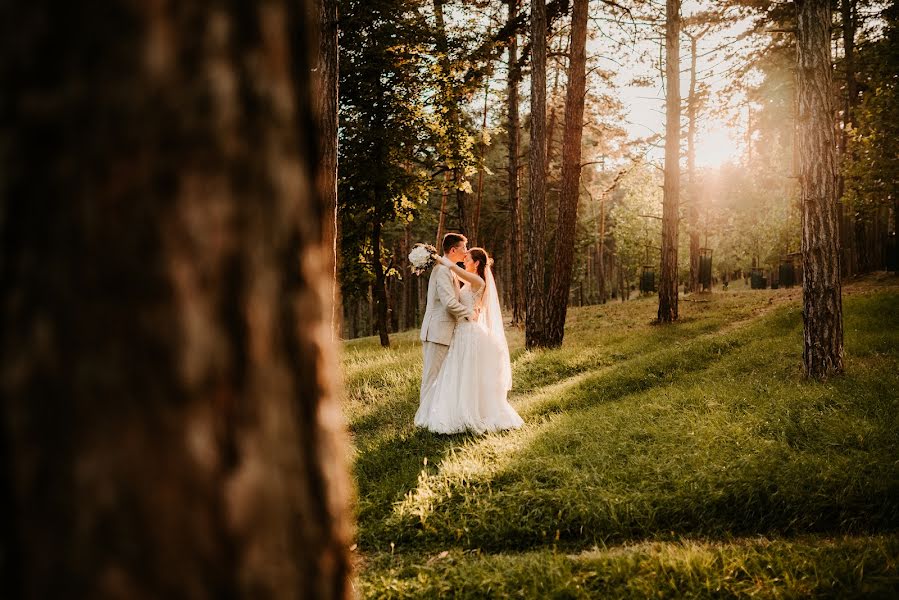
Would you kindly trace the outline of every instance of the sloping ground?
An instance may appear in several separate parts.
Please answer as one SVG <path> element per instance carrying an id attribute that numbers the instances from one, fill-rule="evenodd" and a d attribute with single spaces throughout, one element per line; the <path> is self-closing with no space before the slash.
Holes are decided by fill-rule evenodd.
<path id="1" fill-rule="evenodd" d="M 515 386 L 511 400 L 527 422 L 523 430 L 483 436 L 440 436 L 416 430 L 410 425 L 417 405 L 421 359 L 414 332 L 395 337 L 395 350 L 383 351 L 370 339 L 346 343 L 347 415 L 355 448 L 354 467 L 358 490 L 360 590 L 369 597 L 465 596 L 590 597 L 602 592 L 617 596 L 723 596 L 890 595 L 899 590 L 899 446 L 899 293 L 894 278 L 868 279 L 849 287 L 844 301 L 848 375 L 825 384 L 805 382 L 800 375 L 801 325 L 797 290 L 727 292 L 682 303 L 682 323 L 667 327 L 650 325 L 656 308 L 653 299 L 573 310 L 564 349 L 531 353 L 522 351 L 519 334 L 512 335 Z"/>

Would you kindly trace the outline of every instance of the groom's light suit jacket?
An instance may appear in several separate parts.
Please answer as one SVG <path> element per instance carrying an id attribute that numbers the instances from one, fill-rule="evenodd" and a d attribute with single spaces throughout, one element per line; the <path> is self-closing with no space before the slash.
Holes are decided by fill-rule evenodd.
<path id="1" fill-rule="evenodd" d="M 421 341 L 427 341 L 449 346 L 458 320 L 471 316 L 471 311 L 459 301 L 459 289 L 456 278 L 449 268 L 439 263 L 433 269 L 429 279 L 426 311 L 423 319 L 420 337 Z"/>

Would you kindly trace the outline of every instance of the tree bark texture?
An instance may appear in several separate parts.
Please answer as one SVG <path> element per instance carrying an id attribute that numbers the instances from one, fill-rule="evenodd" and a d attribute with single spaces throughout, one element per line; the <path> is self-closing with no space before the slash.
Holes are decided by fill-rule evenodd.
<path id="1" fill-rule="evenodd" d="M 803 364 L 807 377 L 819 379 L 843 372 L 843 340 L 838 215 L 836 191 L 837 175 L 835 129 L 833 125 L 833 81 L 830 38 L 831 30 L 831 8 L 827 0 L 797 0 L 798 38 L 797 42 L 799 107 L 800 198 L 802 209 L 802 237 L 804 341 Z"/>
<path id="2" fill-rule="evenodd" d="M 480 158 L 482 164 L 478 171 L 478 179 L 476 197 L 476 204 L 474 213 L 472 235 L 470 242 L 472 246 L 477 246 L 480 226 L 480 217 L 483 198 L 484 180 L 484 164 L 487 151 L 487 145 L 482 143 L 481 147 Z M 489 102 L 490 81 L 488 76 L 485 83 L 484 107 L 483 111 L 481 133 L 482 137 L 487 131 L 487 121 Z"/>
<path id="3" fill-rule="evenodd" d="M 600 199 L 600 218 L 599 239 L 597 257 L 597 263 L 599 301 L 604 304 L 607 300 L 608 295 L 606 282 L 605 237 L 605 224 L 606 216 L 605 201 L 606 195 L 604 192 Z"/>
<path id="4" fill-rule="evenodd" d="M 402 266 L 403 288 L 404 297 L 403 302 L 404 307 L 403 314 L 403 328 L 406 329 L 416 327 L 418 321 L 417 300 L 417 288 L 419 277 L 415 276 L 411 273 L 408 255 L 412 246 L 410 225 L 407 221 L 404 228 L 404 236 L 400 258 Z"/>
<path id="5" fill-rule="evenodd" d="M 557 106 L 556 102 L 559 94 L 561 67 L 557 63 L 553 71 L 553 82 L 549 97 L 550 104 L 546 140 L 547 149 L 546 160 L 546 168 L 547 176 L 551 178 L 554 174 L 552 166 L 554 156 L 557 119 Z M 558 46 L 554 49 L 554 53 L 559 54 L 568 54 L 568 48 L 563 49 L 560 40 Z"/>
<path id="6" fill-rule="evenodd" d="M 528 251 L 527 259 L 525 342 L 528 349 L 544 346 L 545 294 L 544 276 L 545 268 L 546 152 L 546 8 L 543 1 L 531 2 L 530 20 L 532 45 L 531 50 L 531 121 L 529 159 L 529 206 L 527 240 Z"/>
<path id="7" fill-rule="evenodd" d="M 849 159 L 847 155 L 850 128 L 854 125 L 853 114 L 859 100 L 855 68 L 855 36 L 856 30 L 855 11 L 857 0 L 840 0 L 844 54 L 844 65 L 846 92 L 844 103 L 843 126 L 840 138 L 840 159 L 845 162 Z M 854 209 L 848 202 L 840 202 L 841 242 L 843 254 L 842 265 L 842 275 L 851 276 L 858 272 L 855 229 L 856 230 Z M 844 200 L 845 182 L 842 175 L 838 173 L 838 198 Z"/>
<path id="8" fill-rule="evenodd" d="M 508 188 L 511 228 L 511 275 L 512 323 L 518 326 L 524 319 L 524 260 L 522 250 L 522 222 L 519 171 L 520 171 L 519 159 L 520 147 L 519 86 L 521 75 L 518 65 L 518 35 L 514 34 L 508 47 L 508 108 L 509 130 Z M 518 18 L 518 8 L 520 0 L 508 0 L 508 22 L 512 23 Z"/>
<path id="9" fill-rule="evenodd" d="M 564 329 L 571 287 L 577 217 L 580 192 L 581 154 L 586 78 L 586 48 L 588 9 L 588 0 L 574 0 L 572 12 L 567 94 L 565 108 L 565 124 L 562 153 L 562 177 L 559 204 L 559 213 L 552 275 L 548 299 L 545 337 L 547 346 L 560 347 L 564 337 Z"/>
<path id="10" fill-rule="evenodd" d="M 699 36 L 690 35 L 691 57 L 690 84 L 688 99 L 688 173 L 689 181 L 688 185 L 689 195 L 688 217 L 689 235 L 690 269 L 688 288 L 690 292 L 700 292 L 701 288 L 699 280 L 700 260 L 698 186 L 696 179 L 695 152 L 695 144 L 698 108 L 698 96 L 696 91 L 697 69 L 697 49 Z"/>
<path id="11" fill-rule="evenodd" d="M 449 172 L 447 171 L 444 175 L 444 182 L 441 188 L 441 206 L 438 221 L 438 227 L 435 247 L 439 249 L 442 248 L 442 241 L 445 234 L 446 207 L 448 195 L 449 179 Z"/>
<path id="12" fill-rule="evenodd" d="M 320 122 L 319 137 L 321 148 L 317 182 L 319 196 L 324 199 L 326 215 L 323 236 L 326 246 L 331 249 L 327 257 L 330 264 L 325 266 L 333 273 L 331 282 L 332 312 L 332 328 L 337 331 L 339 299 L 339 286 L 337 282 L 337 195 L 338 141 L 338 15 L 337 0 L 315 0 L 318 18 L 319 42 L 315 68 L 317 88 L 314 100 L 318 103 L 316 113 Z"/>
<path id="13" fill-rule="evenodd" d="M 474 219 L 474 215 L 475 211 L 470 207 L 472 194 L 467 193 L 462 187 L 466 181 L 462 169 L 458 168 L 453 170 L 455 175 L 454 180 L 456 188 L 456 193 L 457 207 L 459 215 L 459 224 L 462 234 L 469 238 L 471 242 L 469 245 L 473 247 L 476 242 L 476 237 Z"/>
<path id="14" fill-rule="evenodd" d="M 386 276 L 381 254 L 381 241 L 382 225 L 377 219 L 373 224 L 371 240 L 372 246 L 372 266 L 375 276 L 372 293 L 374 305 L 376 327 L 381 346 L 386 348 L 390 346 L 388 324 L 388 296 L 386 286 Z"/>
<path id="15" fill-rule="evenodd" d="M 331 249 L 324 233 L 331 209 L 317 191 L 319 145 L 311 78 L 316 25 L 310 3 L 272 0 L 263 4 L 106 2 L 102 6 L 34 0 L 0 7 L 0 136 L 4 143 L 0 197 L 2 318 L 0 432 L 0 569 L 6 598 L 349 598 L 350 491 L 336 394 L 335 357 L 330 331 Z"/>
<path id="16" fill-rule="evenodd" d="M 680 151 L 680 95 L 679 70 L 680 0 L 667 0 L 666 5 L 666 120 L 664 186 L 661 265 L 658 292 L 659 296 L 658 319 L 660 323 L 674 322 L 678 317 L 678 232 L 680 177 L 679 155 Z"/>

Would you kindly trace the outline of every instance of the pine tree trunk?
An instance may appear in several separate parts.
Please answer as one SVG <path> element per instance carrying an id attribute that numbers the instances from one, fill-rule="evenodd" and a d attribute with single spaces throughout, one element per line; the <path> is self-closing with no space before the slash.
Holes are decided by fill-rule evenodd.
<path id="1" fill-rule="evenodd" d="M 376 330 L 379 336 L 381 347 L 390 347 L 388 325 L 388 299 L 386 285 L 386 278 L 381 253 L 381 238 L 382 224 L 376 219 L 372 226 L 372 266 L 375 276 L 375 281 L 372 288 L 372 297 Z"/>
<path id="2" fill-rule="evenodd" d="M 588 0 L 574 0 L 572 14 L 567 94 L 565 109 L 565 125 L 562 154 L 562 177 L 554 258 L 548 301 L 545 337 L 547 346 L 560 347 L 564 337 L 564 329 L 571 287 L 578 204 L 580 192 L 581 152 L 586 76 L 586 46 L 588 11 Z"/>
<path id="3" fill-rule="evenodd" d="M 425 278 L 417 278 L 417 290 L 418 294 L 417 315 L 422 315 L 425 311 L 428 282 L 426 276 L 421 276 Z"/>
<path id="4" fill-rule="evenodd" d="M 359 316 L 361 303 L 358 299 L 354 299 L 352 302 L 350 314 L 349 335 L 350 339 L 354 339 L 359 337 Z"/>
<path id="5" fill-rule="evenodd" d="M 4 6 L 0 23 L 0 139 L 15 153 L 5 153 L 0 197 L 2 326 L 0 397 L 0 569 L 5 598 L 349 598 L 350 490 L 336 394 L 335 353 L 329 332 L 331 281 L 326 223 L 332 212 L 315 185 L 319 150 L 311 89 L 313 12 L 309 3 L 272 0 L 262 5 L 107 2 L 102 5 L 35 1 Z"/>
<path id="6" fill-rule="evenodd" d="M 408 255 L 411 249 L 411 234 L 409 222 L 405 224 L 404 230 L 404 234 L 402 250 L 400 258 L 403 266 L 402 271 L 404 283 L 404 301 L 403 320 L 405 328 L 414 328 L 417 324 L 417 293 L 418 277 L 413 275 L 410 270 L 410 265 L 408 259 Z"/>
<path id="7" fill-rule="evenodd" d="M 605 223 L 606 219 L 605 202 L 605 193 L 600 197 L 600 226 L 598 250 L 597 260 L 598 260 L 597 270 L 598 276 L 599 301 L 604 304 L 607 300 L 606 270 L 605 249 Z"/>
<path id="8" fill-rule="evenodd" d="M 471 195 L 461 188 L 464 183 L 464 176 L 461 169 L 456 169 L 454 172 L 454 183 L 456 186 L 456 195 L 460 232 L 468 238 L 470 238 L 470 247 L 474 247 L 476 243 L 474 220 L 474 212 L 471 208 Z"/>
<path id="9" fill-rule="evenodd" d="M 854 123 L 853 114 L 858 102 L 858 88 L 855 69 L 855 41 L 856 25 L 854 13 L 857 0 L 841 0 L 840 5 L 841 9 L 846 93 L 844 102 L 843 126 L 840 138 L 840 157 L 843 162 L 847 161 L 849 132 Z M 838 172 L 838 196 L 840 200 L 840 220 L 841 244 L 843 252 L 842 270 L 843 276 L 851 276 L 858 272 L 855 227 L 854 208 L 844 199 L 845 185 L 844 178 Z"/>
<path id="10" fill-rule="evenodd" d="M 559 93 L 560 82 L 559 81 L 561 68 L 553 68 L 553 82 L 549 98 L 550 105 L 549 110 L 548 125 L 546 139 L 547 146 L 546 163 L 546 171 L 549 178 L 554 176 L 551 166 L 554 156 L 554 151 L 557 120 L 556 100 Z M 560 42 L 554 52 L 559 53 L 563 51 Z M 567 54 L 567 49 L 563 52 Z"/>
<path id="11" fill-rule="evenodd" d="M 323 234 L 328 251 L 324 257 L 327 262 L 326 267 L 332 272 L 331 285 L 332 328 L 337 331 L 339 299 L 339 286 L 337 282 L 337 178 L 338 142 L 337 136 L 338 86 L 338 13 L 337 0 L 315 0 L 318 15 L 319 44 L 316 59 L 317 84 L 315 97 L 320 126 L 321 160 L 319 164 L 317 182 L 319 194 L 326 202 L 325 210 L 327 215 Z"/>
<path id="12" fill-rule="evenodd" d="M 475 208 L 473 222 L 472 236 L 469 243 L 473 246 L 477 246 L 479 233 L 481 209 L 482 208 L 484 181 L 484 165 L 487 148 L 487 144 L 482 142 L 481 147 L 480 160 L 482 164 L 478 171 L 478 178 Z M 484 105 L 482 119 L 481 135 L 484 136 L 487 131 L 487 121 L 489 102 L 490 81 L 488 76 L 485 83 Z"/>
<path id="13" fill-rule="evenodd" d="M 819 380 L 843 371 L 843 340 L 838 217 L 836 191 L 837 176 L 833 119 L 833 82 L 830 39 L 831 29 L 831 10 L 828 0 L 798 0 L 796 4 L 798 21 L 798 50 L 800 186 L 801 184 L 804 342 L 803 363 L 806 375 Z"/>
<path id="14" fill-rule="evenodd" d="M 508 50 L 508 103 L 509 135 L 508 186 L 511 228 L 511 272 L 512 324 L 519 325 L 524 319 L 524 261 L 522 243 L 522 223 L 519 175 L 520 131 L 519 102 L 519 85 L 521 74 L 518 68 L 518 37 L 515 33 L 510 42 Z M 519 0 L 508 0 L 508 23 L 517 20 Z"/>
<path id="15" fill-rule="evenodd" d="M 397 333 L 404 330 L 404 323 L 402 319 L 403 311 L 403 281 L 399 278 L 395 276 L 388 278 L 388 283 L 390 287 L 389 320 L 392 332 Z M 399 269 L 401 273 L 403 272 L 402 265 L 402 239 L 397 239 L 394 243 L 392 252 L 393 254 L 392 265 L 393 269 Z"/>
<path id="16" fill-rule="evenodd" d="M 688 100 L 688 172 L 689 182 L 688 186 L 689 194 L 688 221 L 689 225 L 690 275 L 688 288 L 690 292 L 698 292 L 702 289 L 699 282 L 700 260 L 698 186 L 696 179 L 695 152 L 695 143 L 698 105 L 698 98 L 696 90 L 697 68 L 697 48 L 699 36 L 690 36 L 691 50 L 690 86 Z"/>
<path id="17" fill-rule="evenodd" d="M 680 150 L 680 105 L 679 58 L 680 0 L 667 0 L 666 5 L 666 125 L 665 148 L 664 191 L 662 229 L 662 253 L 658 292 L 659 296 L 658 321 L 662 323 L 674 322 L 678 317 L 678 231 L 680 180 L 679 154 Z"/>
<path id="18" fill-rule="evenodd" d="M 446 232 L 445 228 L 446 208 L 448 195 L 449 177 L 449 170 L 444 175 L 444 182 L 441 188 L 441 206 L 438 221 L 438 227 L 435 247 L 439 250 L 442 246 L 442 240 Z"/>
<path id="19" fill-rule="evenodd" d="M 531 104 L 531 122 L 529 160 L 529 208 L 527 233 L 528 237 L 525 340 L 527 349 L 545 346 L 544 331 L 544 302 L 546 178 L 546 7 L 542 1 L 531 2 L 530 26 L 532 43 Z"/>

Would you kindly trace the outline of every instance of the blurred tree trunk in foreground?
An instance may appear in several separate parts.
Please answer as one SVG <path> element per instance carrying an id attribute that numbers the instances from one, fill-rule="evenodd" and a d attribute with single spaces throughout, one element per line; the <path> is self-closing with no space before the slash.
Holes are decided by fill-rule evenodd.
<path id="1" fill-rule="evenodd" d="M 838 209 L 837 194 L 836 142 L 833 124 L 833 78 L 831 56 L 831 6 L 826 0 L 797 0 L 797 40 L 799 111 L 800 198 L 802 209 L 802 241 L 804 342 L 803 365 L 807 376 L 818 379 L 843 372 L 843 341 Z"/>
<path id="2" fill-rule="evenodd" d="M 0 410 L 0 570 L 5 598 L 348 598 L 349 496 L 330 335 L 330 251 L 322 237 L 328 210 L 314 190 L 319 148 L 311 95 L 312 9 L 308 2 L 226 3 L 59 3 L 43 0 L 0 7 L 0 103 L 3 188 L 0 194 L 2 317 L 2 404 Z"/>

